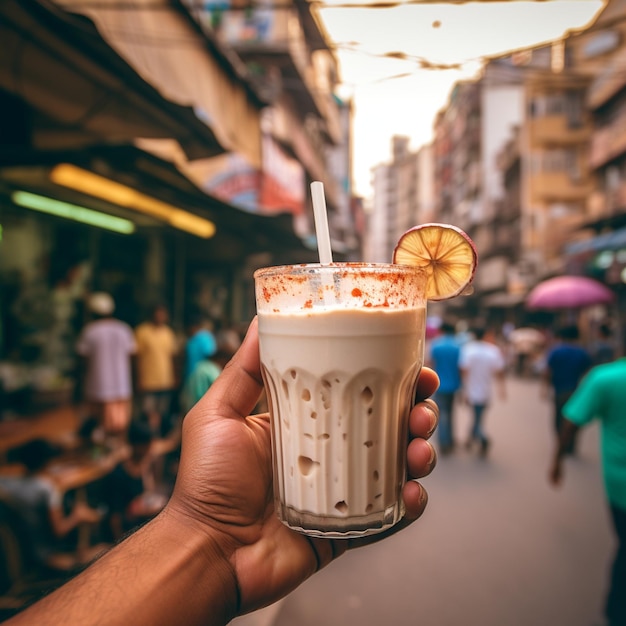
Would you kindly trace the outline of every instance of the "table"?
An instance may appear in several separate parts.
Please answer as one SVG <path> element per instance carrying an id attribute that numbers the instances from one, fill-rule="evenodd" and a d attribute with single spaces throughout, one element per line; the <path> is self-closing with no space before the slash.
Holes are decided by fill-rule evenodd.
<path id="1" fill-rule="evenodd" d="M 79 428 L 80 416 L 78 407 L 74 405 L 66 405 L 45 411 L 35 416 L 22 417 L 13 421 L 0 422 L 0 463 L 5 462 L 10 451 L 34 439 L 43 438 L 55 442 L 63 441 Z"/>
<path id="2" fill-rule="evenodd" d="M 84 452 L 66 454 L 54 460 L 47 466 L 45 473 L 57 486 L 61 493 L 80 489 L 102 478 L 111 472 L 119 462 L 128 457 L 129 451 L 126 445 L 107 453 L 101 457 L 95 458 Z"/>

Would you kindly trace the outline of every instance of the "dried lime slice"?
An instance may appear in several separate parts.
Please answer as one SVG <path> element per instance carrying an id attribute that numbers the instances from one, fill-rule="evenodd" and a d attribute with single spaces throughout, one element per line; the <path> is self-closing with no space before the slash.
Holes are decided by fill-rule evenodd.
<path id="1" fill-rule="evenodd" d="M 393 253 L 393 263 L 421 267 L 425 269 L 428 277 L 426 289 L 427 300 L 445 300 L 466 292 L 473 279 L 478 259 L 475 244 L 465 232 L 454 226 L 447 224 L 429 223 L 413 227 L 402 235 Z"/>

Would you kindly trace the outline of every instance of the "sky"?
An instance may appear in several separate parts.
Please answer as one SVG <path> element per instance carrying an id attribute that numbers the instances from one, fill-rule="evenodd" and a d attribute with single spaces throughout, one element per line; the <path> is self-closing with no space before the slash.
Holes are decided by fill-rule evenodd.
<path id="1" fill-rule="evenodd" d="M 416 4 L 389 9 L 328 7 L 320 9 L 320 14 L 331 40 L 337 47 L 341 84 L 338 94 L 353 100 L 353 174 L 354 192 L 366 198 L 371 196 L 371 167 L 391 160 L 391 139 L 394 134 L 410 136 L 413 151 L 432 140 L 435 114 L 446 105 L 451 88 L 458 81 L 476 76 L 481 66 L 481 58 L 555 39 L 571 28 L 577 28 L 589 23 L 602 6 L 601 0 L 560 0 L 528 2 L 511 0 L 507 2 L 467 2 L 463 4 Z M 459 69 L 420 69 L 420 58 L 438 64 L 459 64 Z M 409 60 L 383 58 L 384 53 L 401 52 L 411 56 Z M 351 0 L 326 0 L 326 4 L 345 3 Z"/>

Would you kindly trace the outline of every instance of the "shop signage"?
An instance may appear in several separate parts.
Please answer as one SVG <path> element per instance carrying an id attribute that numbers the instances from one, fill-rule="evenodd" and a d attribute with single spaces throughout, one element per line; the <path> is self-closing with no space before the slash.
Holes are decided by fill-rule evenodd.
<path id="1" fill-rule="evenodd" d="M 262 142 L 262 157 L 263 167 L 260 171 L 254 168 L 241 156 L 233 153 L 211 159 L 211 163 L 203 168 L 203 180 L 201 185 L 203 190 L 231 204 L 250 212 L 269 214 L 288 212 L 297 215 L 303 213 L 305 204 L 305 173 L 299 162 L 287 155 L 269 135 L 264 135 Z"/>

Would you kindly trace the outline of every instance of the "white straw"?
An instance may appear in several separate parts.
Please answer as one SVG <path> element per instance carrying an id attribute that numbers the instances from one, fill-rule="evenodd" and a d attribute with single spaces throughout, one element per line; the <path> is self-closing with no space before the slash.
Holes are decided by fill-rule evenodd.
<path id="1" fill-rule="evenodd" d="M 311 190 L 316 234 L 320 264 L 325 265 L 332 263 L 332 254 L 327 215 L 323 183 L 319 181 L 315 181 L 310 184 Z"/>

